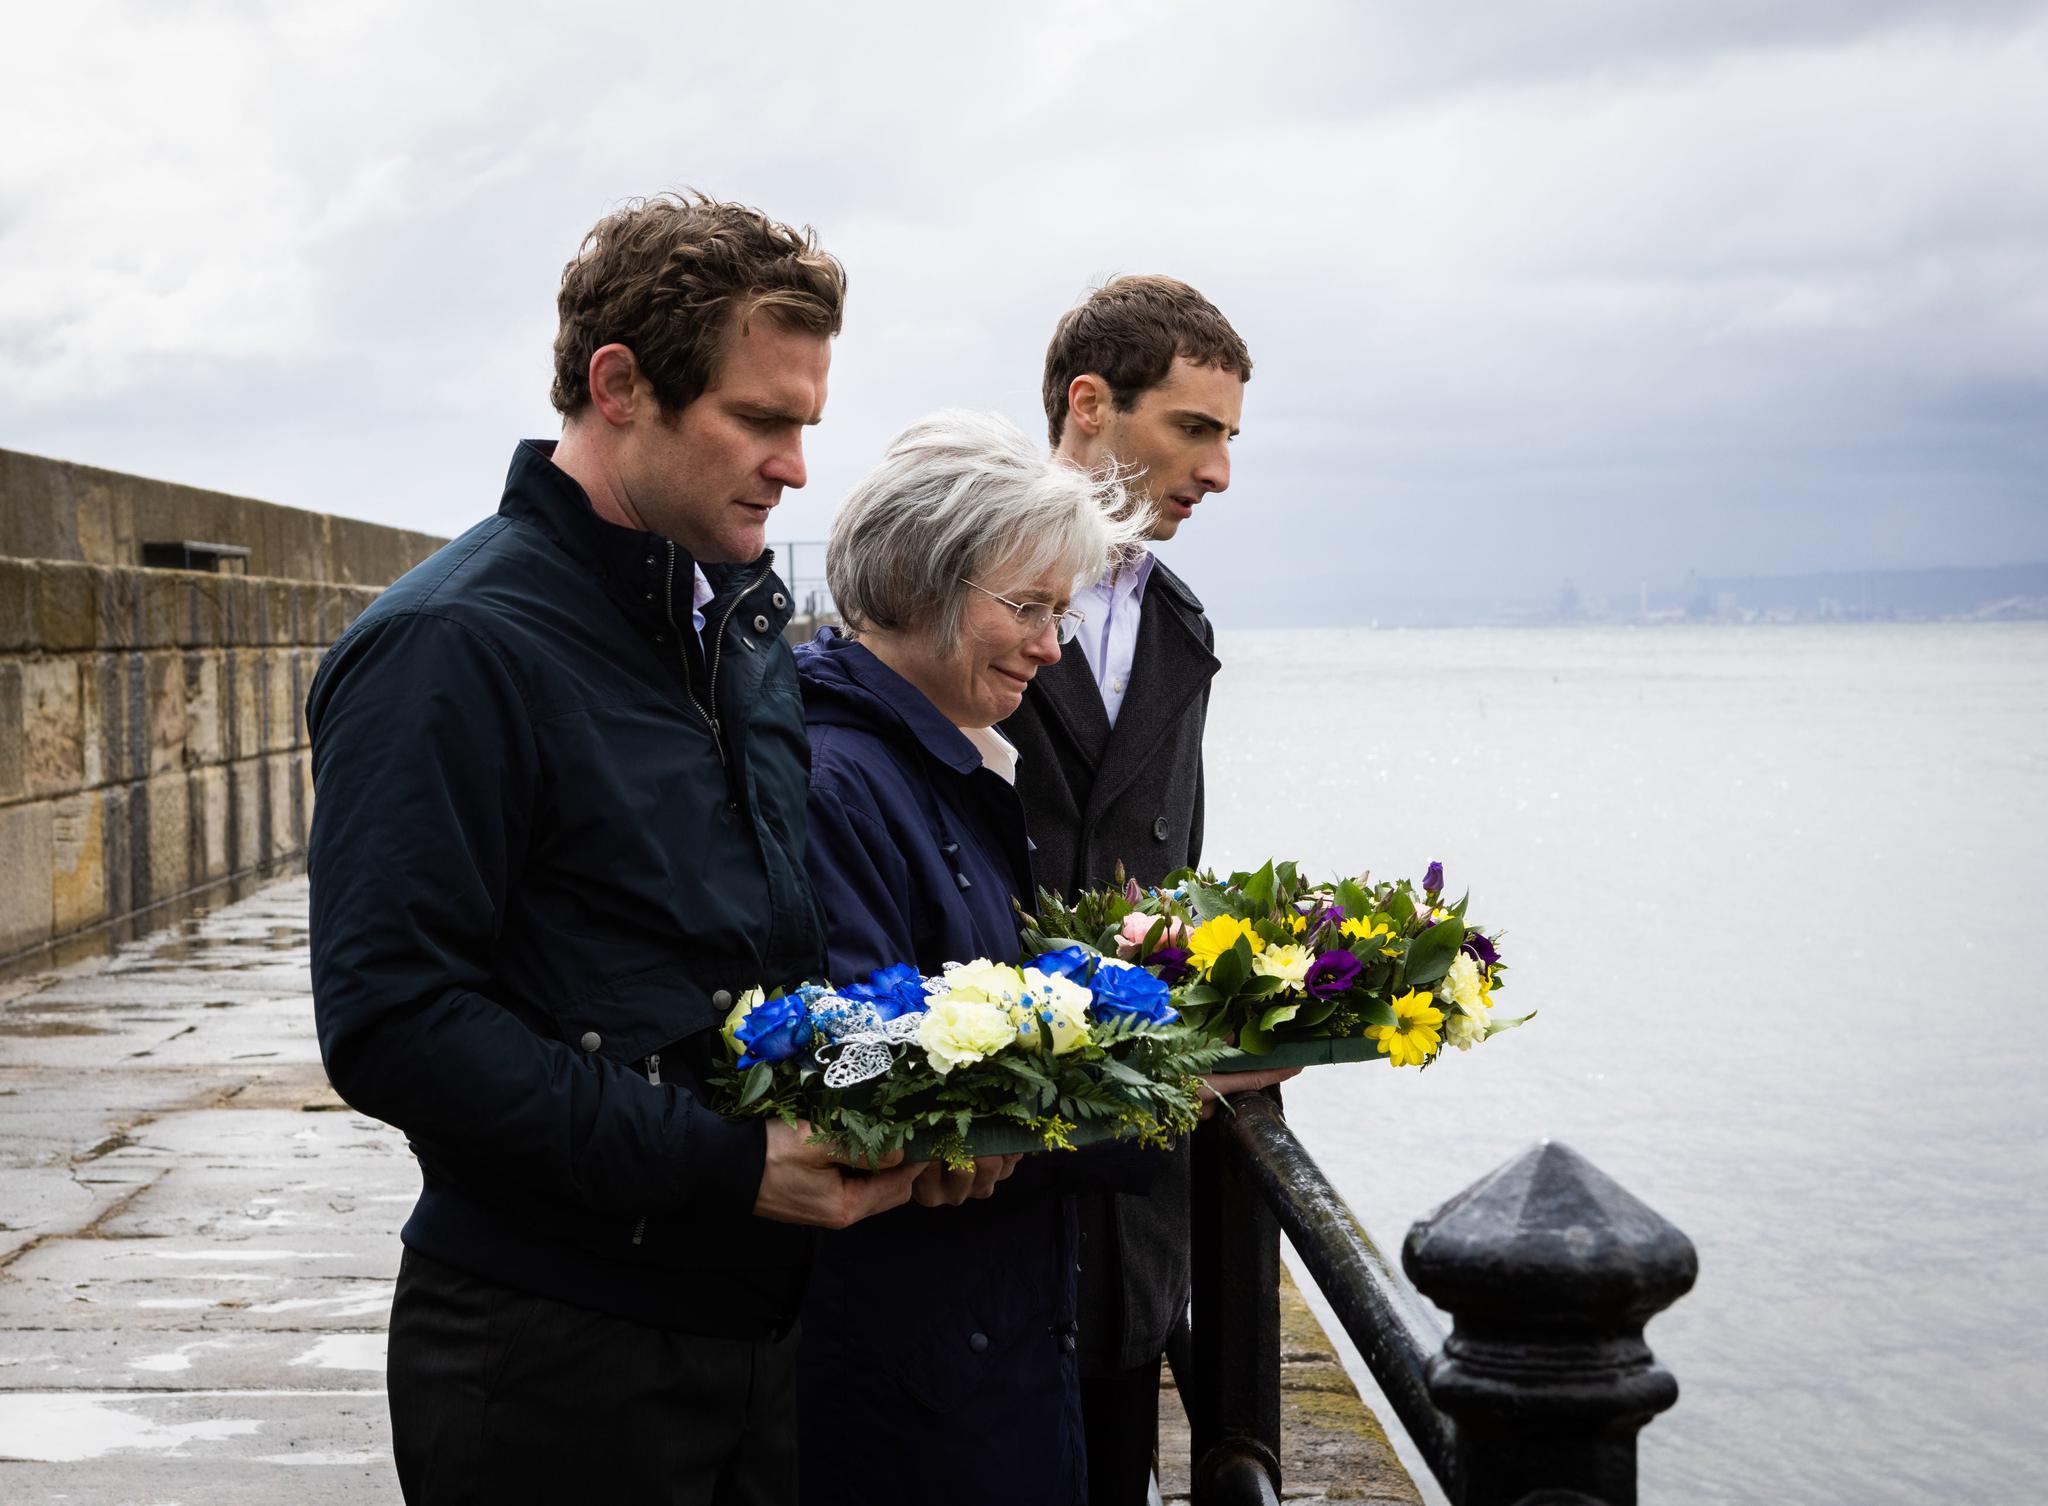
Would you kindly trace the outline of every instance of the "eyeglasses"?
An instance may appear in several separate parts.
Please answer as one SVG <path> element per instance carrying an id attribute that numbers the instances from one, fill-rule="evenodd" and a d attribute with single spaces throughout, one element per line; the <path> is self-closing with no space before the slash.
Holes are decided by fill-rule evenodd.
<path id="1" fill-rule="evenodd" d="M 1085 619 L 1083 614 L 1073 610 L 1057 613 L 1052 605 L 1040 602 L 1016 602 L 995 593 L 965 577 L 960 577 L 961 582 L 1013 610 L 1020 631 L 1028 638 L 1038 636 L 1049 623 L 1055 625 L 1057 642 L 1062 645 L 1070 644 L 1076 638 Z"/>

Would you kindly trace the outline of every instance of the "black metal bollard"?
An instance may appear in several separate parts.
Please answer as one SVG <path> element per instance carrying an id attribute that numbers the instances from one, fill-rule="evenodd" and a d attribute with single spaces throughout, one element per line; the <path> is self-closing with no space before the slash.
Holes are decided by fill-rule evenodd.
<path id="1" fill-rule="evenodd" d="M 1279 1498 L 1279 1227 L 1242 1158 L 1229 1143 L 1228 1109 L 1223 1108 L 1195 1132 L 1191 1173 L 1191 1375 L 1182 1392 L 1191 1430 L 1194 1499 L 1199 1506 L 1224 1506 Z"/>
<path id="2" fill-rule="evenodd" d="M 1428 1371 L 1432 1399 L 1455 1422 L 1462 1506 L 1512 1506 L 1529 1498 L 1566 1501 L 1579 1491 L 1609 1506 L 1636 1506 L 1636 1436 L 1641 1427 L 1676 1400 L 1677 1382 L 1658 1366 L 1643 1338 L 1644 1323 L 1690 1289 L 1697 1274 L 1697 1252 L 1684 1234 L 1567 1146 L 1545 1141 L 1475 1184 L 1412 1228 L 1405 1243 L 1403 1265 L 1416 1287 L 1454 1317 L 1453 1331 Z"/>

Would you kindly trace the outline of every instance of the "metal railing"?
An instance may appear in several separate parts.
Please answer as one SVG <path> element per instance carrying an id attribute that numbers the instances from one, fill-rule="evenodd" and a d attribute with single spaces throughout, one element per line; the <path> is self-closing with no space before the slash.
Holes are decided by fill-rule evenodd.
<path id="1" fill-rule="evenodd" d="M 1278 1236 L 1283 1230 L 1386 1396 L 1399 1422 L 1454 1506 L 1635 1506 L 1638 1430 L 1677 1399 L 1677 1385 L 1642 1340 L 1645 1322 L 1691 1289 L 1698 1267 L 1691 1240 L 1564 1144 L 1544 1141 L 1481 1180 L 1409 1230 L 1401 1258 L 1410 1282 L 1454 1320 L 1448 1337 L 1377 1247 L 1287 1125 L 1276 1092 L 1240 1095 L 1195 1134 L 1191 1332 L 1172 1360 L 1191 1423 L 1193 1493 L 1198 1506 L 1279 1501 L 1282 1487 L 1279 1371 Z"/>

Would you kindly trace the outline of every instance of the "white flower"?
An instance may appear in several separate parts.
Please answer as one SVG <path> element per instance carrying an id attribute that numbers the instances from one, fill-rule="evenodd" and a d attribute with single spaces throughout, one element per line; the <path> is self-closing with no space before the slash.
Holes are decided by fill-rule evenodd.
<path id="1" fill-rule="evenodd" d="M 1438 990 L 1438 999 L 1447 1004 L 1454 1004 L 1467 1016 L 1478 1017 L 1489 1002 L 1484 996 L 1485 975 L 1474 958 L 1461 951 L 1453 961 Z"/>
<path id="2" fill-rule="evenodd" d="M 1284 986 L 1283 991 L 1300 992 L 1314 958 L 1306 947 L 1290 944 L 1269 946 L 1254 958 L 1254 974 L 1279 978 Z"/>
<path id="3" fill-rule="evenodd" d="M 1024 981 L 1020 970 L 1013 966 L 997 964 L 984 958 L 965 963 L 951 963 L 946 966 L 939 988 L 943 995 L 956 999 L 1005 1004 L 1018 1001 L 1024 993 Z"/>
<path id="4" fill-rule="evenodd" d="M 1026 969 L 1023 976 L 1027 987 L 1025 999 L 1008 1007 L 1019 1036 L 1035 1040 L 1041 1023 L 1051 1037 L 1053 1055 L 1064 1054 L 1089 1041 L 1087 1011 L 1092 999 L 1091 990 L 1067 977 L 1046 974 L 1034 969 Z"/>
<path id="5" fill-rule="evenodd" d="M 916 1038 L 937 1074 L 944 1078 L 953 1068 L 977 1062 L 1001 1049 L 1015 1040 L 1015 1028 L 1006 1007 L 990 1002 L 950 996 L 932 1001 L 921 1018 Z"/>
<path id="6" fill-rule="evenodd" d="M 1464 1013 L 1455 1013 L 1447 1016 L 1445 1023 L 1445 1037 L 1449 1044 L 1466 1052 L 1486 1038 L 1488 1028 L 1486 1020 Z"/>

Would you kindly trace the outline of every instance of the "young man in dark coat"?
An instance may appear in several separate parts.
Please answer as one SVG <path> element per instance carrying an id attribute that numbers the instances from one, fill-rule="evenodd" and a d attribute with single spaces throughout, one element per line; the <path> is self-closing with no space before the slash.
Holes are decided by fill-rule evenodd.
<path id="1" fill-rule="evenodd" d="M 773 1503 L 794 1501 L 796 1317 L 810 1253 L 805 1224 L 840 1227 L 909 1198 L 912 1167 L 852 1178 L 779 1122 L 727 1123 L 702 1098 L 710 1041 L 738 991 L 817 975 L 823 940 L 803 861 L 808 755 L 792 658 L 781 638 L 790 602 L 764 547 L 764 523 L 785 487 L 804 485 L 801 430 L 820 419 L 844 273 L 810 238 L 736 204 L 663 197 L 601 221 L 563 274 L 553 399 L 565 418 L 562 441 L 518 446 L 499 510 L 393 585 L 328 652 L 308 697 L 317 797 L 311 844 L 313 983 L 322 1058 L 344 1099 L 406 1131 L 421 1162 L 424 1190 L 407 1224 L 390 1328 L 388 1376 L 398 1474 L 407 1501 Z"/>
<path id="2" fill-rule="evenodd" d="M 1019 750 L 1017 788 L 1024 804 L 1038 883 L 1065 893 L 1110 882 L 1119 864 L 1142 885 L 1200 861 L 1204 810 L 1202 741 L 1211 680 L 1218 668 L 1211 626 L 1194 591 L 1147 550 L 1073 601 L 1085 618 L 1076 649 L 1039 672 L 1002 730 Z M 1111 461 L 1136 472 L 1151 510 L 1150 538 L 1164 542 L 1230 481 L 1229 441 L 1236 435 L 1252 365 L 1246 345 L 1220 313 L 1192 287 L 1164 276 L 1123 276 L 1108 283 L 1060 319 L 1047 352 L 1042 390 L 1052 444 L 1057 454 L 1086 469 Z M 1160 1358 L 1188 1300 L 1188 1151 L 1181 1147 L 1144 1195 L 1102 1194 L 1081 1198 L 1080 1361 L 1091 1502 L 1128 1506 L 1144 1502 L 1155 1449 Z M 1215 1080 L 1223 1092 L 1259 1087 L 1279 1076 L 1260 1073 Z"/>

